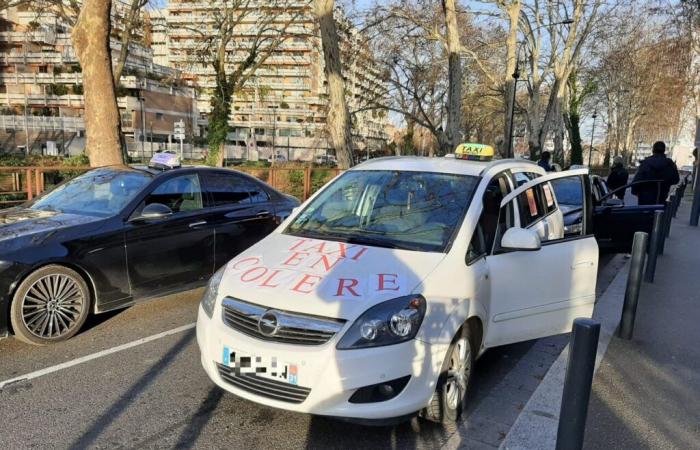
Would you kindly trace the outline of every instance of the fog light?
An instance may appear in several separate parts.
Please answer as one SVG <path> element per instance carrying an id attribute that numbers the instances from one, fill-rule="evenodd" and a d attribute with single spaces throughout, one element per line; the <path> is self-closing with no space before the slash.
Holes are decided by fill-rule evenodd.
<path id="1" fill-rule="evenodd" d="M 381 383 L 367 386 L 360 388 L 352 395 L 348 401 L 355 404 L 382 402 L 392 399 L 399 395 L 407 385 L 410 379 L 410 375 L 400 378 Z"/>

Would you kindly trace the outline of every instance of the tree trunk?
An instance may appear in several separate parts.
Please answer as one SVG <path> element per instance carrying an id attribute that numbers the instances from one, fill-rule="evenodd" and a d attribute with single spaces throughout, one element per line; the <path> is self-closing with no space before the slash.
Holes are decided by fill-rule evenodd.
<path id="1" fill-rule="evenodd" d="M 570 112 L 569 115 L 570 130 L 571 150 L 571 165 L 583 165 L 583 149 L 580 131 L 580 118 L 577 112 Z"/>
<path id="2" fill-rule="evenodd" d="M 509 32 L 506 44 L 506 68 L 504 76 L 504 81 L 505 85 L 503 101 L 505 106 L 505 115 L 501 155 L 505 157 L 514 157 L 511 153 L 511 148 L 513 148 L 511 132 L 512 126 L 511 121 L 514 121 L 514 98 L 517 88 L 517 81 L 512 77 L 517 67 L 518 49 L 518 23 L 520 14 L 521 6 L 520 0 L 516 0 L 510 5 L 508 10 L 509 22 Z"/>
<path id="3" fill-rule="evenodd" d="M 446 134 L 447 142 L 440 147 L 443 154 L 454 151 L 456 147 L 462 139 L 461 133 L 462 69 L 460 55 L 461 46 L 456 11 L 455 0 L 443 0 L 442 4 L 445 16 L 445 23 L 447 31 L 448 69 L 448 77 L 449 83 L 447 113 L 448 112 Z"/>
<path id="4" fill-rule="evenodd" d="M 328 83 L 329 103 L 327 123 L 330 142 L 336 153 L 337 162 L 340 169 L 348 169 L 352 164 L 352 148 L 350 116 L 345 96 L 345 84 L 342 74 L 342 68 L 340 57 L 339 39 L 333 14 L 334 6 L 334 0 L 314 0 L 314 12 L 320 28 L 325 66 L 325 75 Z"/>
<path id="5" fill-rule="evenodd" d="M 122 164 L 124 163 L 120 146 L 120 117 L 114 88 L 110 49 L 109 45 L 111 0 L 85 0 L 72 34 L 73 43 L 82 69 L 84 92 L 86 139 L 86 151 L 92 167 Z"/>

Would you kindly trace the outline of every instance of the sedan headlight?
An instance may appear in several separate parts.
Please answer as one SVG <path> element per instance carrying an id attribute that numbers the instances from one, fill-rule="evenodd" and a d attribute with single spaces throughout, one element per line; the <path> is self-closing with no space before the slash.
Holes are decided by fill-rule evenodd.
<path id="1" fill-rule="evenodd" d="M 353 324 L 343 336 L 336 348 L 340 350 L 376 347 L 396 344 L 413 339 L 418 332 L 426 311 L 426 301 L 421 295 L 412 295 L 394 299 L 378 304 L 364 312 Z"/>
<path id="2" fill-rule="evenodd" d="M 226 266 L 223 266 L 212 276 L 210 280 L 206 290 L 202 298 L 201 303 L 202 307 L 209 318 L 212 318 L 216 300 L 218 295 L 219 286 L 222 280 L 224 272 L 225 272 Z"/>

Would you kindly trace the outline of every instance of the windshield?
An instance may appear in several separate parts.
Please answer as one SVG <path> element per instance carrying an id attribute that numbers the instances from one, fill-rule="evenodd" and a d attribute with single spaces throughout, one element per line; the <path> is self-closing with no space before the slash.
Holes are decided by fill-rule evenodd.
<path id="1" fill-rule="evenodd" d="M 46 210 L 88 215 L 109 216 L 114 215 L 121 211 L 143 188 L 149 184 L 152 178 L 147 173 L 122 169 L 107 168 L 93 170 L 75 178 L 63 184 L 31 204 L 30 208 L 37 210 Z"/>
<path id="2" fill-rule="evenodd" d="M 387 171 L 351 171 L 344 174 L 312 201 L 287 229 L 287 233 L 303 237 L 337 240 L 354 243 L 401 249 L 444 252 L 457 228 L 461 223 L 478 182 L 478 177 L 449 174 Z"/>

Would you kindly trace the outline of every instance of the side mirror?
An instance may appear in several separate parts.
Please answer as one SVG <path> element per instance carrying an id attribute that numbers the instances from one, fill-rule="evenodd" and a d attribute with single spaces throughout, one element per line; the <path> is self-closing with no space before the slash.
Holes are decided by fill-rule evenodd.
<path id="1" fill-rule="evenodd" d="M 513 251 L 536 251 L 541 249 L 541 241 L 539 235 L 534 231 L 528 229 L 518 228 L 510 228 L 505 232 L 501 241 L 501 248 Z"/>
<path id="2" fill-rule="evenodd" d="M 612 207 L 623 207 L 625 202 L 621 199 L 615 198 L 610 198 L 606 199 L 603 204 L 603 206 Z"/>
<path id="3" fill-rule="evenodd" d="M 163 204 L 157 203 L 151 203 L 143 208 L 140 215 L 133 218 L 129 222 L 144 222 L 155 221 L 167 218 L 173 214 L 173 211 L 167 206 Z"/>

